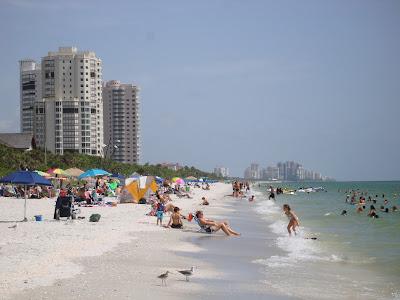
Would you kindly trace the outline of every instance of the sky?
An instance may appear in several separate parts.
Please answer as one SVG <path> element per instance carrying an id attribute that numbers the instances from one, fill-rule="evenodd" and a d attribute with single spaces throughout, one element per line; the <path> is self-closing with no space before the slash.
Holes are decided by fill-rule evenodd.
<path id="1" fill-rule="evenodd" d="M 216 166 L 228 167 L 232 176 L 243 176 L 244 169 L 252 162 L 258 162 L 262 168 L 286 160 L 297 160 L 306 168 L 340 180 L 400 180 L 400 1 L 379 0 L 297 1 L 182 0 L 158 1 L 0 0 L 0 106 L 0 132 L 16 132 L 19 128 L 19 60 L 30 57 L 37 60 L 62 46 L 76 46 L 80 50 L 92 50 L 103 60 L 103 80 L 116 80 L 140 86 L 141 110 L 141 163 L 177 162 L 209 171 Z"/>

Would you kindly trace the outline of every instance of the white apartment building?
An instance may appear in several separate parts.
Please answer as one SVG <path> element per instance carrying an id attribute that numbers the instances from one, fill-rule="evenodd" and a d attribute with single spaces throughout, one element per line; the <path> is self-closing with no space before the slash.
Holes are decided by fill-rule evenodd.
<path id="1" fill-rule="evenodd" d="M 33 133 L 34 129 L 34 125 L 35 105 L 37 99 L 41 99 L 41 73 L 40 64 L 37 64 L 34 60 L 30 59 L 20 60 L 20 131 L 23 133 Z"/>
<path id="2" fill-rule="evenodd" d="M 41 66 L 42 98 L 37 98 L 35 110 L 34 133 L 38 147 L 45 148 L 53 153 L 62 154 L 69 152 L 76 152 L 99 156 L 103 156 L 103 114 L 102 91 L 102 63 L 93 51 L 78 52 L 76 47 L 60 47 L 57 52 L 49 52 L 47 56 L 42 58 Z"/>
<path id="3" fill-rule="evenodd" d="M 219 166 L 214 168 L 214 172 L 213 173 L 217 176 L 222 177 L 226 178 L 224 177 L 229 177 L 229 169 L 225 167 L 224 167 Z"/>
<path id="4" fill-rule="evenodd" d="M 139 163 L 140 151 L 140 132 L 139 99 L 138 95 L 139 89 L 137 86 L 130 84 L 122 84 L 120 81 L 112 80 L 104 84 L 103 89 L 104 117 L 104 140 L 106 144 L 105 151 L 105 156 L 117 161 L 126 163 L 135 164 Z"/>

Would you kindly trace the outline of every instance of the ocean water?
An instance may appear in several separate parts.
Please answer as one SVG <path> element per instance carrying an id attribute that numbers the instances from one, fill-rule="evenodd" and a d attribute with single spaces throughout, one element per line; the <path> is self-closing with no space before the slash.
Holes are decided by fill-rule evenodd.
<path id="1" fill-rule="evenodd" d="M 257 183 L 253 188 L 256 198 L 254 209 L 261 217 L 276 237 L 272 240 L 265 243 L 273 243 L 283 251 L 284 255 L 256 258 L 253 262 L 265 266 L 265 286 L 285 295 L 309 299 L 400 299 L 400 211 L 387 213 L 378 210 L 386 198 L 390 203 L 384 207 L 400 206 L 400 182 L 332 182 L 328 183 Z M 293 195 L 284 194 L 277 196 L 275 201 L 268 200 L 267 188 L 269 185 L 290 189 L 298 189 L 302 187 L 323 187 L 324 191 L 309 193 L 297 192 Z M 356 213 L 356 206 L 346 203 L 346 197 L 352 189 L 367 192 L 366 198 L 376 199 L 378 203 L 366 202 L 367 211 Z M 288 221 L 281 208 L 284 203 L 289 204 L 300 219 L 300 228 L 298 236 L 289 237 L 286 228 Z M 379 218 L 373 219 L 367 216 L 368 208 L 372 204 L 376 207 Z M 342 210 L 348 211 L 346 216 L 341 215 Z M 317 240 L 308 239 L 315 236 Z"/>

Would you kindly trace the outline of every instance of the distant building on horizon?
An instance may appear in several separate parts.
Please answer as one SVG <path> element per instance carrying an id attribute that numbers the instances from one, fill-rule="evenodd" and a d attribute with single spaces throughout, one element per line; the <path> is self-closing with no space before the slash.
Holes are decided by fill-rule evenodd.
<path id="1" fill-rule="evenodd" d="M 104 128 L 104 140 L 106 144 L 104 152 L 105 156 L 120 162 L 135 164 L 139 164 L 140 149 L 140 145 L 139 141 L 140 137 L 139 110 L 139 98 L 138 96 L 139 88 L 132 84 L 122 84 L 120 81 L 113 80 L 106 82 L 103 86 L 103 102 L 104 108 L 103 112 Z"/>
<path id="2" fill-rule="evenodd" d="M 41 61 L 41 68 L 38 67 L 34 61 L 30 60 L 21 61 L 20 71 L 21 75 L 21 132 L 32 130 L 38 147 L 45 148 L 53 153 L 62 154 L 69 152 L 75 152 L 99 156 L 103 156 L 103 114 L 102 91 L 102 62 L 93 51 L 78 52 L 76 47 L 60 47 L 57 52 L 49 52 Z"/>
<path id="3" fill-rule="evenodd" d="M 264 170 L 263 174 L 262 179 L 271 180 L 280 180 L 281 177 L 280 176 L 279 168 L 275 166 L 269 166 Z"/>
<path id="4" fill-rule="evenodd" d="M 174 163 L 164 162 L 160 164 L 158 164 L 162 167 L 167 168 L 171 170 L 177 171 L 183 168 L 183 166 L 178 163 Z"/>
<path id="5" fill-rule="evenodd" d="M 261 179 L 261 173 L 259 168 L 259 164 L 255 163 L 253 163 L 249 166 L 251 167 L 246 168 L 245 172 L 244 173 L 244 178 L 246 179 L 250 179 L 254 180 Z"/>
<path id="6" fill-rule="evenodd" d="M 263 170 L 262 175 L 263 173 L 262 179 L 269 180 L 295 181 L 315 181 L 330 180 L 334 180 L 334 179 L 322 175 L 321 173 L 312 171 L 306 169 L 299 163 L 292 161 L 288 161 L 284 162 L 279 162 L 274 166 L 269 166 Z"/>
<path id="7" fill-rule="evenodd" d="M 225 167 L 219 166 L 217 167 L 215 167 L 213 172 L 216 176 L 225 178 L 228 177 L 229 177 L 229 169 Z"/>

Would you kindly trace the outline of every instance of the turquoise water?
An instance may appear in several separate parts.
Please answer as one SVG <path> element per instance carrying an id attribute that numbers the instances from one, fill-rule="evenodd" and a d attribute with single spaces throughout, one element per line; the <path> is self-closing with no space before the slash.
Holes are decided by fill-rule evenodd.
<path id="1" fill-rule="evenodd" d="M 306 298 L 332 298 L 337 297 L 353 299 L 392 299 L 400 296 L 400 211 L 387 213 L 378 210 L 386 198 L 389 202 L 386 207 L 400 206 L 400 182 L 332 182 L 328 183 L 275 183 L 271 186 L 297 190 L 302 187 L 323 187 L 326 191 L 307 193 L 296 192 L 294 196 L 285 194 L 277 196 L 276 201 L 267 201 L 267 188 L 270 184 L 265 182 L 255 186 L 257 202 L 256 210 L 265 220 L 269 227 L 276 235 L 276 245 L 286 251 L 287 255 L 263 258 L 256 262 L 266 265 L 266 283 L 281 292 Z M 289 239 L 286 229 L 287 219 L 282 213 L 281 206 L 287 202 L 299 217 L 301 225 L 300 234 Z M 356 213 L 356 206 L 346 203 L 346 195 L 351 195 L 351 189 L 369 193 L 365 197 L 368 201 L 368 196 L 377 200 L 376 204 L 366 201 L 366 211 L 360 213 Z M 371 204 L 377 209 L 378 219 L 367 217 L 368 209 Z M 324 293 L 316 296 L 322 286 L 324 286 Z M 346 216 L 341 215 L 342 210 L 348 211 Z M 310 240 L 309 237 L 316 237 L 318 240 Z"/>

